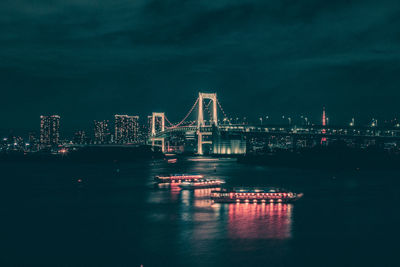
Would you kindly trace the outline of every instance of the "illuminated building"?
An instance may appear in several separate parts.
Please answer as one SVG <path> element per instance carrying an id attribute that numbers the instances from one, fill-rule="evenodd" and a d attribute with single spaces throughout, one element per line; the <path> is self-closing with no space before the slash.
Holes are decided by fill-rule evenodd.
<path id="1" fill-rule="evenodd" d="M 219 132 L 215 132 L 213 136 L 213 142 L 212 153 L 215 154 L 225 155 L 236 154 L 245 154 L 246 152 L 246 140 L 243 139 L 241 135 L 224 133 Z"/>
<path id="2" fill-rule="evenodd" d="M 35 132 L 29 132 L 28 135 L 28 141 L 30 148 L 29 146 L 29 150 L 34 151 L 38 150 L 39 143 Z"/>
<path id="3" fill-rule="evenodd" d="M 40 124 L 40 143 L 42 147 L 48 147 L 57 146 L 59 142 L 59 133 L 60 121 L 60 117 L 59 115 L 55 115 L 47 116 L 41 115 L 43 116 L 40 116 L 41 121 Z"/>
<path id="4" fill-rule="evenodd" d="M 74 143 L 77 144 L 86 144 L 87 142 L 86 134 L 85 131 L 78 131 L 74 133 Z"/>
<path id="5" fill-rule="evenodd" d="M 325 107 L 323 107 L 322 122 L 322 126 L 326 126 L 327 122 L 326 114 L 325 111 Z M 321 145 L 325 145 L 327 140 L 326 137 L 322 137 L 321 140 Z M 324 127 L 322 130 L 323 135 L 324 134 L 326 134 L 326 130 Z"/>
<path id="6" fill-rule="evenodd" d="M 137 143 L 139 140 L 139 116 L 119 115 L 115 115 L 115 142 L 123 144 L 128 143 Z"/>
<path id="7" fill-rule="evenodd" d="M 28 135 L 28 142 L 32 144 L 37 142 L 36 136 L 35 132 L 29 132 Z"/>
<path id="8" fill-rule="evenodd" d="M 96 121 L 95 119 L 94 124 L 94 142 L 97 144 L 104 144 L 109 142 L 110 140 L 110 133 L 108 125 L 109 125 L 109 121 L 108 120 L 100 121 Z"/>

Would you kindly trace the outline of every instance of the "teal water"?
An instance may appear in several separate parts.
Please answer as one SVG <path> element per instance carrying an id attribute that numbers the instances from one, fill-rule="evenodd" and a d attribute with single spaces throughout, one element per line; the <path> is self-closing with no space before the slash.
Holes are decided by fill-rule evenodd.
<path id="1" fill-rule="evenodd" d="M 398 191 L 399 173 L 382 171 L 376 172 L 353 171 L 349 172 L 317 171 L 248 166 L 227 160 L 203 161 L 190 161 L 180 158 L 176 164 L 169 164 L 163 160 L 122 164 L 38 163 L 0 163 L 1 212 L 0 229 L 0 266 L 141 266 L 237 266 L 398 266 L 398 238 L 400 218 L 398 212 L 399 196 Z M 208 177 L 225 179 L 229 186 L 277 186 L 304 193 L 304 198 L 293 204 L 212 204 L 209 199 L 209 188 L 192 191 L 156 187 L 152 179 L 155 175 L 170 173 L 201 173 Z"/>

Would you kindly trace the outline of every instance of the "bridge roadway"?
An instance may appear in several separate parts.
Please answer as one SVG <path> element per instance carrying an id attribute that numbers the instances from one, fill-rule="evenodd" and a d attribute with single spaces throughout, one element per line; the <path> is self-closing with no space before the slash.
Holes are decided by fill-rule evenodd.
<path id="1" fill-rule="evenodd" d="M 316 125 L 307 127 L 282 126 L 282 125 L 271 126 L 249 125 L 219 125 L 217 131 L 240 134 L 252 134 L 268 136 L 291 136 L 301 139 L 325 137 L 338 138 L 352 138 L 375 139 L 382 139 L 395 141 L 400 140 L 400 128 L 390 128 L 352 127 L 337 127 L 333 126 L 329 127 L 324 127 Z M 156 133 L 156 138 L 165 138 L 176 132 L 198 132 L 199 129 L 201 133 L 212 133 L 214 126 L 206 126 L 198 128 L 197 126 L 180 126 L 182 127 L 169 128 L 161 132 Z"/>

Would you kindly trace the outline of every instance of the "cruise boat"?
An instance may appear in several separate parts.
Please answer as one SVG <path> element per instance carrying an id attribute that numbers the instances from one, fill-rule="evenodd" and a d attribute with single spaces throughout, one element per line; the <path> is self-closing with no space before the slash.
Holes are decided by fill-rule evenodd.
<path id="1" fill-rule="evenodd" d="M 285 190 L 276 188 L 235 188 L 231 189 L 223 189 L 219 191 L 211 191 L 211 198 L 214 202 L 223 203 L 286 203 L 293 202 L 299 199 L 303 196 L 303 193 L 297 193 L 289 192 Z"/>
<path id="2" fill-rule="evenodd" d="M 162 183 L 170 183 L 172 184 L 179 183 L 187 181 L 196 181 L 204 178 L 203 175 L 191 174 L 172 174 L 168 176 L 156 176 L 155 179 L 157 182 Z"/>
<path id="3" fill-rule="evenodd" d="M 211 188 L 218 187 L 225 183 L 224 181 L 216 179 L 198 179 L 200 180 L 190 181 L 185 181 L 179 184 L 179 188 L 180 187 L 183 189 L 194 189 L 207 188 Z"/>

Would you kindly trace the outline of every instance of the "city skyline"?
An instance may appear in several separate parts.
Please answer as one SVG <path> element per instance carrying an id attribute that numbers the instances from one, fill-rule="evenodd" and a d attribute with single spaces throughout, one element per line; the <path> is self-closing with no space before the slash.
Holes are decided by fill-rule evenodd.
<path id="1" fill-rule="evenodd" d="M 249 117 L 245 116 L 241 117 L 230 116 L 226 114 L 232 124 L 240 122 L 241 123 L 273 125 L 286 125 L 301 126 L 309 124 L 312 125 L 323 125 L 323 114 L 325 109 L 327 110 L 326 117 L 326 124 L 338 126 L 343 126 L 366 127 L 371 126 L 400 127 L 398 117 L 385 118 L 379 119 L 375 116 L 368 118 L 364 118 L 364 120 L 359 120 L 360 116 L 348 116 L 347 120 L 339 122 L 326 106 L 321 106 L 320 113 L 312 116 L 306 114 L 286 115 L 280 115 L 279 113 L 275 115 L 265 114 L 253 117 Z M 72 137 L 79 131 L 84 131 L 86 135 L 93 136 L 96 131 L 91 124 L 98 122 L 105 122 L 109 123 L 110 119 L 115 125 L 115 116 L 120 116 L 117 114 L 113 114 L 104 118 L 97 119 L 93 119 L 79 126 L 71 126 L 70 122 L 64 119 L 64 116 L 57 114 L 51 114 L 47 111 L 46 115 L 41 114 L 40 116 L 59 116 L 63 122 L 60 127 L 63 132 L 63 137 Z M 13 128 L 7 128 L 5 124 L 0 128 L 0 132 L 4 137 L 8 134 L 27 135 L 32 132 L 40 132 L 40 128 L 38 128 L 36 123 L 36 127 L 30 128 L 23 128 L 19 127 Z M 140 125 L 144 125 L 148 123 L 148 119 L 151 115 L 138 115 L 138 113 L 133 113 L 133 115 L 121 115 L 124 116 L 134 116 Z M 110 128 L 109 132 L 115 136 L 115 131 Z M 223 122 L 222 116 L 218 119 Z M 70 126 L 70 128 L 65 127 L 65 124 Z M 196 119 L 194 116 L 193 121 Z M 172 117 L 177 117 L 176 115 Z"/>
<path id="2" fill-rule="evenodd" d="M 266 146 L 289 149 L 295 149 L 299 147 L 313 147 L 318 146 L 314 139 L 320 137 L 320 145 L 326 147 L 329 143 L 334 144 L 343 142 L 349 147 L 359 146 L 364 148 L 376 146 L 387 149 L 391 149 L 397 146 L 397 141 L 400 129 L 400 123 L 396 120 L 380 122 L 374 117 L 367 125 L 356 124 L 354 116 L 347 125 L 331 125 L 325 106 L 323 106 L 320 121 L 316 123 L 301 114 L 299 118 L 281 116 L 279 119 L 281 124 L 273 124 L 268 115 L 252 122 L 245 117 L 241 119 L 229 117 L 225 112 L 216 93 L 209 93 L 199 92 L 198 97 L 183 119 L 179 122 L 172 123 L 164 112 L 155 112 L 140 121 L 138 115 L 128 115 L 114 114 L 114 123 L 110 125 L 109 120 L 94 120 L 91 133 L 81 129 L 74 132 L 73 138 L 60 134 L 60 115 L 40 115 L 40 135 L 38 140 L 34 131 L 29 132 L 27 139 L 11 133 L 2 139 L 4 151 L 46 151 L 50 150 L 61 154 L 66 153 L 69 149 L 59 147 L 74 145 L 151 145 L 154 150 L 158 145 L 162 152 L 183 151 L 187 149 L 200 155 L 204 154 L 203 145 L 208 146 L 205 153 L 224 154 L 241 154 L 246 153 L 249 144 L 249 151 L 263 150 Z M 196 119 L 191 121 L 189 115 L 196 115 Z M 358 141 L 364 138 L 363 145 Z M 114 132 L 110 132 L 110 128 L 114 128 Z M 197 144 L 192 142 L 197 138 Z"/>

